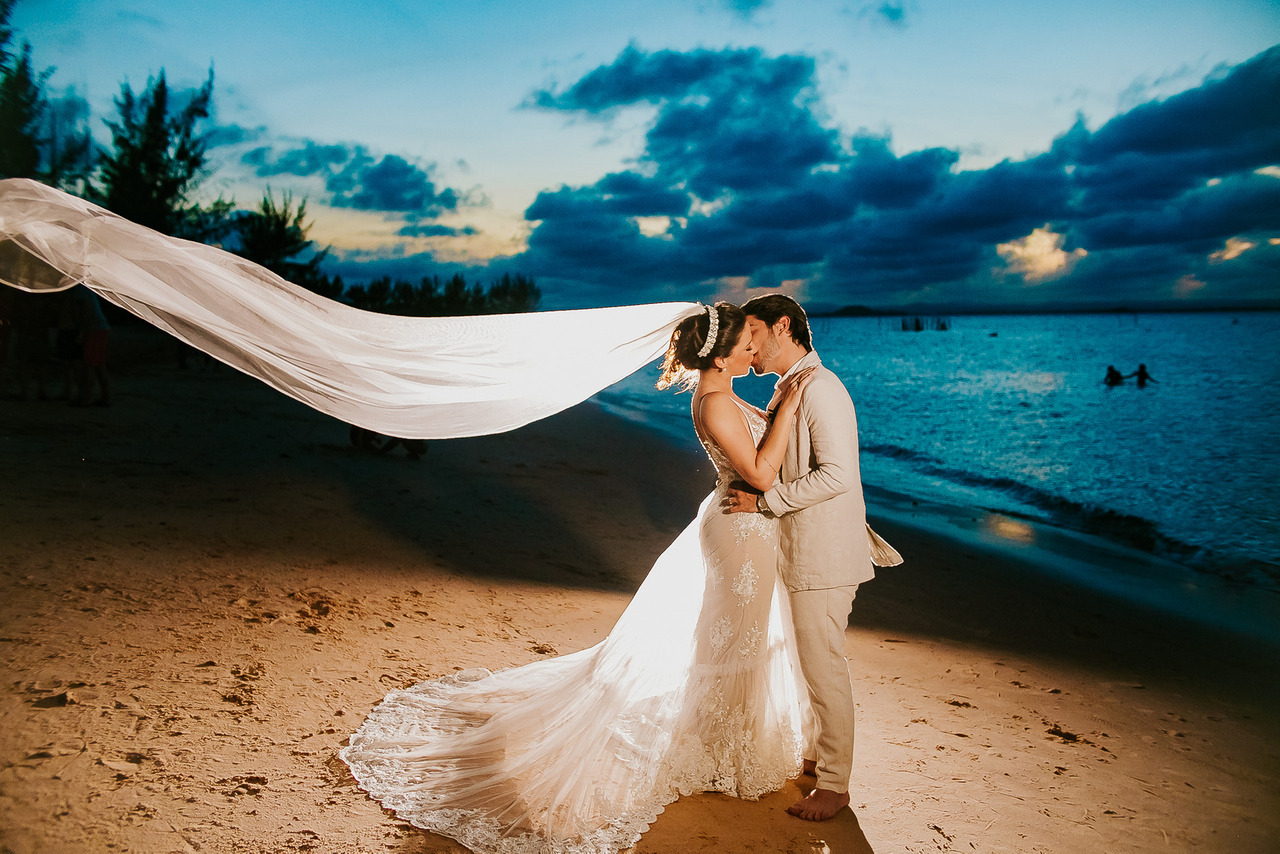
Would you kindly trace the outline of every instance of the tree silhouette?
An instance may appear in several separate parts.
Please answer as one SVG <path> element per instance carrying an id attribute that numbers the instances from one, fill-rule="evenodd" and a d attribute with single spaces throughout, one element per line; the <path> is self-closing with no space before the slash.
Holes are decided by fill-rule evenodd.
<path id="1" fill-rule="evenodd" d="M 15 53 L 12 47 L 15 35 L 9 23 L 15 0 L 0 0 L 0 178 L 17 177 L 35 178 L 62 188 L 78 186 L 83 190 L 92 167 L 92 145 L 78 108 L 83 102 L 72 95 L 50 102 L 45 93 L 46 82 L 53 72 L 52 68 L 37 72 L 33 62 L 31 44 L 24 40 Z"/>
<path id="2" fill-rule="evenodd" d="M 15 0 L 0 0 L 0 178 L 19 177 L 35 178 L 39 175 L 40 157 L 38 127 L 44 103 L 42 88 L 51 71 L 36 73 L 33 67 L 31 45 L 24 41 L 16 53 L 11 48 L 14 33 L 9 22 Z"/>
<path id="3" fill-rule="evenodd" d="M 268 189 L 256 211 L 245 211 L 236 216 L 232 226 L 238 246 L 234 250 L 237 254 L 270 270 L 285 279 L 322 295 L 335 298 L 341 294 L 341 280 L 332 280 L 319 269 L 329 250 L 314 250 L 312 241 L 307 237 L 311 224 L 305 221 L 306 201 L 302 199 L 294 209 L 292 195 L 286 192 L 278 204 Z"/>
<path id="4" fill-rule="evenodd" d="M 462 274 L 456 274 L 442 284 L 439 277 L 424 277 L 416 284 L 387 277 L 378 278 L 365 285 L 355 285 L 346 289 L 344 295 L 355 307 L 370 311 L 405 316 L 453 316 L 525 312 L 535 310 L 540 300 L 540 292 L 533 279 L 522 276 L 506 274 L 487 289 L 479 284 L 470 285 Z"/>
<path id="5" fill-rule="evenodd" d="M 191 203 L 191 197 L 203 178 L 206 159 L 206 137 L 196 129 L 199 122 L 209 116 L 214 76 L 211 68 L 208 79 L 184 107 L 171 114 L 170 93 L 163 69 L 137 96 L 126 81 L 116 102 L 118 120 L 106 122 L 112 134 L 112 148 L 100 161 L 101 200 L 107 208 L 135 222 L 166 234 L 205 239 L 222 226 L 232 204 L 220 201 L 204 210 Z"/>
<path id="6" fill-rule="evenodd" d="M 486 313 L 515 313 L 535 310 L 540 300 L 540 292 L 533 279 L 520 275 L 504 274 L 501 279 L 491 285 L 486 295 Z"/>
<path id="7" fill-rule="evenodd" d="M 40 80 L 32 74 L 30 45 L 24 45 L 22 52 L 11 66 L 5 69 L 0 77 L 0 177 L 39 177 L 40 151 L 36 134 L 42 105 Z"/>

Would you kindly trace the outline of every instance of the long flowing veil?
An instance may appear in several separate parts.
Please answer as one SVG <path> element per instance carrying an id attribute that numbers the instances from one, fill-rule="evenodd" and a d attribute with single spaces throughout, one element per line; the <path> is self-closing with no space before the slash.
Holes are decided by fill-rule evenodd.
<path id="1" fill-rule="evenodd" d="M 403 438 L 435 439 L 480 435 L 510 430 L 572 406 L 661 356 L 673 326 L 699 306 L 680 303 L 474 317 L 404 318 L 367 312 L 318 296 L 220 248 L 164 236 L 56 189 L 25 179 L 0 180 L 0 282 L 30 292 L 63 290 L 82 283 L 103 297 L 218 359 L 327 414 L 374 431 Z"/>

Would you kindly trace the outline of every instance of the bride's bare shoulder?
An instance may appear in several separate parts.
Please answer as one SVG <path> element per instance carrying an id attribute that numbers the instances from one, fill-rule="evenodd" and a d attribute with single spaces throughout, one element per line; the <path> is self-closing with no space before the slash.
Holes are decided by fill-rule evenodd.
<path id="1" fill-rule="evenodd" d="M 716 390 L 702 393 L 695 398 L 695 409 L 699 409 L 705 412 L 717 412 L 733 406 L 734 396 L 730 393 Z"/>
<path id="2" fill-rule="evenodd" d="M 719 441 L 723 441 L 728 435 L 741 429 L 745 430 L 745 423 L 742 411 L 736 400 L 736 396 L 730 393 L 721 391 L 707 392 L 700 401 L 700 405 L 695 408 L 695 418 L 707 432 Z"/>

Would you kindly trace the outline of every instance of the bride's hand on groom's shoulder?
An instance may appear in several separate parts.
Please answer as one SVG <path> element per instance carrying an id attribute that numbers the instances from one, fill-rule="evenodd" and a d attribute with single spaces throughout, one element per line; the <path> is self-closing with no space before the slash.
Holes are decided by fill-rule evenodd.
<path id="1" fill-rule="evenodd" d="M 791 387 L 797 395 L 802 392 L 816 375 L 818 370 L 816 366 L 806 368 L 797 375 Z"/>
<path id="2" fill-rule="evenodd" d="M 784 388 L 782 397 L 777 408 L 786 407 L 793 409 L 798 408 L 801 394 L 813 378 L 817 367 L 811 367 L 803 370 Z"/>

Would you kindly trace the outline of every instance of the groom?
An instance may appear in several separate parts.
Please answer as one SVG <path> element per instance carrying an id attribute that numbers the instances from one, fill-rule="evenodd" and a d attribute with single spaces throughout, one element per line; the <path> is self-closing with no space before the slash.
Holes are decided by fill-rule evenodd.
<path id="1" fill-rule="evenodd" d="M 801 673 L 807 687 L 812 715 L 807 724 L 804 772 L 816 775 L 817 784 L 810 794 L 787 809 L 792 814 L 812 822 L 830 819 L 848 804 L 854 745 L 854 704 L 848 666 L 843 651 L 849 615 L 858 584 L 873 578 L 859 468 L 857 428 L 853 402 L 839 378 L 823 365 L 813 350 L 807 317 L 800 305 L 786 295 L 774 294 L 752 299 L 742 306 L 756 351 L 752 366 L 756 374 L 777 374 L 779 392 L 809 367 L 816 369 L 802 397 L 780 473 L 780 482 L 761 496 L 746 490 L 730 489 L 728 512 L 757 512 L 780 518 L 778 572 L 788 591 Z"/>

